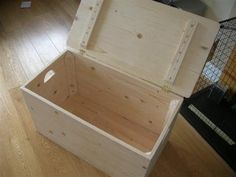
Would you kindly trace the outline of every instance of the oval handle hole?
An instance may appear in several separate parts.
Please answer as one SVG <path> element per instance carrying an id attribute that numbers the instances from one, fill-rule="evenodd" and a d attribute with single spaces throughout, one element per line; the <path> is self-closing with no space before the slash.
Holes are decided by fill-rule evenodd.
<path id="1" fill-rule="evenodd" d="M 51 70 L 47 72 L 44 78 L 44 83 L 47 83 L 55 74 L 56 73 L 52 70 Z"/>

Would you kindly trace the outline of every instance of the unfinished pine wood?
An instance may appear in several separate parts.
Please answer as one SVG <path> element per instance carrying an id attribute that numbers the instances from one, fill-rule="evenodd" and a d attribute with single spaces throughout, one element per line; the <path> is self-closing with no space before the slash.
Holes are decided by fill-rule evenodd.
<path id="1" fill-rule="evenodd" d="M 69 86 L 69 94 L 66 96 L 71 95 L 75 95 L 73 94 L 77 93 L 77 89 L 78 89 L 77 85 L 76 76 L 76 69 L 75 65 L 76 63 L 75 61 L 76 57 L 71 53 L 67 53 L 67 55 L 65 55 L 64 62 L 65 67 L 64 65 L 64 67 L 66 71 L 65 70 L 66 74 L 65 73 L 66 77 L 67 83 Z"/>
<path id="2" fill-rule="evenodd" d="M 171 62 L 171 66 L 170 66 L 165 80 L 170 84 L 174 84 L 176 78 L 179 71 L 184 58 L 189 46 L 193 36 L 197 28 L 198 24 L 198 22 L 191 20 L 187 22 L 183 31 L 180 42 L 175 53 L 173 58 Z"/>
<path id="3" fill-rule="evenodd" d="M 23 93 L 26 100 L 27 104 L 32 106 L 31 112 L 35 125 L 40 133 L 48 138 L 81 158 L 107 174 L 111 176 L 117 177 L 123 175 L 130 177 L 136 176 L 141 177 L 145 176 L 146 172 L 149 167 L 149 160 L 146 154 L 121 141 L 117 139 L 105 132 L 90 124 L 78 117 L 73 115 L 57 106 L 42 98 L 33 93 L 27 92 L 26 89 Z M 42 117 L 42 111 L 45 114 Z"/>
<path id="4" fill-rule="evenodd" d="M 79 55 L 66 51 L 28 83 L 21 88 L 24 94 L 28 107 L 30 110 L 36 127 L 39 132 L 54 142 L 62 146 L 68 150 L 107 174 L 114 177 L 119 177 L 124 175 L 128 177 L 145 177 L 149 175 L 166 143 L 174 123 L 176 115 L 182 103 L 183 98 L 169 92 L 163 91 L 159 88 L 134 77 L 131 77 L 119 71 Z M 77 88 L 75 93 L 71 92 L 71 88 Z M 126 163 L 122 162 L 122 159 L 126 159 Z M 68 80 L 69 77 L 75 77 Z M 145 101 L 149 106 L 145 105 Z"/>
<path id="5" fill-rule="evenodd" d="M 93 5 L 89 7 L 89 9 L 91 12 L 91 14 L 87 14 L 90 16 L 90 20 L 89 18 L 88 23 L 85 28 L 86 28 L 83 37 L 81 44 L 81 47 L 86 48 L 87 48 L 88 43 L 93 30 L 95 24 L 97 20 L 97 18 L 99 14 L 103 4 L 103 0 L 97 0 L 95 1 L 94 1 Z"/>
<path id="6" fill-rule="evenodd" d="M 161 87 L 165 87 L 174 92 L 184 97 L 189 97 L 200 74 L 211 47 L 214 41 L 215 36 L 219 28 L 218 23 L 202 17 L 189 13 L 183 11 L 179 9 L 169 7 L 153 1 L 133 0 L 120 0 L 104 1 L 99 14 L 91 36 L 86 48 L 81 47 L 86 29 L 88 28 L 91 13 L 90 8 L 94 4 L 95 0 L 82 0 L 79 8 L 69 36 L 68 45 L 72 51 L 80 52 L 85 56 L 89 57 L 132 75 L 157 85 Z M 185 36 L 186 30 L 185 28 L 189 21 L 194 22 L 193 26 L 186 37 L 182 42 L 182 36 Z M 179 61 L 175 71 L 168 71 L 175 69 L 171 67 L 173 58 L 177 58 Z M 171 84 L 165 80 L 168 73 L 173 73 L 173 79 L 167 79 L 175 82 Z M 176 56 L 180 48 L 181 57 Z"/>
<path id="7" fill-rule="evenodd" d="M 28 107 L 30 110 L 36 127 L 39 132 L 61 146 L 103 171 L 107 174 L 114 177 L 124 176 L 131 177 L 147 177 L 151 172 L 157 160 L 167 141 L 169 135 L 174 124 L 175 118 L 182 103 L 182 98 L 167 92 L 159 93 L 160 89 L 141 80 L 134 78 L 94 61 L 82 57 L 68 52 L 65 52 L 31 81 L 21 88 L 24 94 Z M 85 94 L 80 90 L 85 86 L 80 82 L 82 77 L 84 80 L 94 84 L 101 83 L 100 92 L 107 93 L 106 88 L 120 87 L 120 91 L 115 91 L 115 99 L 113 101 L 119 103 L 116 105 L 123 105 L 120 102 L 122 98 L 117 97 L 116 94 L 125 94 L 124 98 L 128 100 L 130 96 L 140 101 L 133 93 L 136 90 L 142 92 L 143 88 L 148 95 L 151 96 L 153 91 L 157 93 L 155 102 L 159 102 L 164 100 L 164 105 L 157 108 L 155 103 L 154 109 L 148 111 L 151 117 L 154 117 L 154 125 L 157 124 L 159 128 L 155 130 L 156 135 L 154 137 L 150 127 L 144 125 L 142 120 L 147 121 L 147 115 L 140 113 L 140 120 L 133 119 L 135 116 L 131 110 L 129 118 L 121 115 L 131 108 L 146 111 L 142 106 L 143 102 L 137 102 L 142 105 L 137 109 L 137 104 L 128 103 L 124 110 L 121 112 L 111 105 L 108 105 L 104 108 L 102 103 L 110 102 L 111 96 L 102 94 L 102 101 L 94 97 L 90 94 Z M 71 82 L 66 80 L 68 73 L 77 80 L 77 90 L 78 96 L 70 93 Z M 73 64 L 67 65 L 65 60 L 70 58 L 72 63 L 76 63 L 74 70 L 69 70 Z M 115 83 L 107 81 L 103 75 L 108 75 Z M 93 71 L 98 71 L 91 77 L 89 74 L 88 68 Z M 163 110 L 164 115 L 161 115 L 154 111 L 159 109 Z M 58 97 L 56 92 L 51 90 L 59 91 L 62 95 Z M 93 93 L 93 90 L 86 88 L 89 92 Z M 91 82 L 89 78 L 96 78 Z M 143 100 L 149 100 L 149 98 L 144 97 Z M 144 138 L 150 140 L 144 142 Z M 150 126 L 153 122 L 149 120 Z M 113 95 L 113 90 L 109 92 Z M 122 160 L 125 160 L 125 164 Z"/>
<path id="8" fill-rule="evenodd" d="M 171 105 L 174 100 L 180 105 L 183 99 L 170 93 L 163 92 L 157 87 L 146 84 L 119 72 L 95 62 L 79 56 L 76 56 L 70 52 L 67 52 L 55 60 L 55 61 L 28 84 L 22 91 L 32 91 L 55 104 L 60 106 L 66 110 L 73 113 L 80 118 L 88 122 L 115 137 L 135 147 L 144 152 L 152 152 L 154 146 L 172 114 L 168 115 L 169 109 L 177 109 L 177 105 Z M 54 75 L 48 79 L 45 84 L 45 78 L 53 71 Z M 37 109 L 29 105 L 32 110 Z M 44 126 L 40 124 L 37 126 Z"/>
<path id="9" fill-rule="evenodd" d="M 74 114 L 95 126 L 114 136 L 131 145 L 139 149 L 144 152 L 150 152 L 152 149 L 160 134 L 155 133 L 140 125 L 136 123 L 129 120 L 125 117 L 116 112 L 114 112 L 105 107 L 102 106 L 91 100 L 80 95 L 77 95 L 72 97 L 67 100 L 61 105 L 64 109 L 68 110 Z"/>
<path id="10" fill-rule="evenodd" d="M 69 82 L 67 74 L 67 70 L 70 69 L 65 67 L 64 55 L 58 58 L 60 59 L 56 61 L 51 65 L 52 66 L 47 68 L 39 74 L 36 80 L 32 80 L 32 82 L 26 87 L 29 89 L 50 100 L 56 103 L 60 103 L 60 102 L 64 101 L 69 94 L 70 90 L 69 89 Z"/>
<path id="11" fill-rule="evenodd" d="M 126 117 L 132 121 L 137 123 L 153 131 L 158 133 L 162 130 L 164 121 L 165 121 L 166 113 L 169 108 L 170 101 L 175 99 L 178 100 L 181 98 L 171 93 L 166 93 L 159 88 L 154 86 L 149 85 L 144 82 L 138 81 L 135 79 L 126 75 L 116 71 L 108 67 L 81 57 L 76 57 L 76 75 L 78 87 L 79 87 L 78 92 L 81 95 L 91 99 L 100 104 L 114 111 L 115 112 L 119 112 L 122 116 Z"/>
<path id="12" fill-rule="evenodd" d="M 20 50 L 17 51 L 12 48 L 9 42 L 14 43 L 17 37 L 21 41 L 21 34 L 16 33 L 16 37 L 12 38 L 9 30 L 18 30 L 23 28 L 16 24 L 22 23 L 19 19 L 22 10 L 18 11 L 19 5 L 19 1 L 0 1 L 0 34 L 6 33 L 9 35 L 4 35 L 4 41 L 1 37 L 0 43 L 4 45 L 4 50 L 0 49 L 0 146 L 0 176 L 7 177 L 31 176 L 34 177 L 66 177 L 64 176 L 76 177 L 80 176 L 107 177 L 107 176 L 79 158 L 53 143 L 46 138 L 37 133 L 34 126 L 30 115 L 18 86 L 25 82 L 27 78 L 25 73 L 28 73 L 28 77 L 32 78 L 34 74 L 30 74 L 30 70 L 22 67 L 22 63 L 29 59 L 24 56 L 19 59 L 20 53 L 24 51 Z M 151 177 L 196 177 L 200 176 L 209 177 L 215 176 L 218 177 L 225 177 L 234 176 L 235 174 L 215 152 L 197 133 L 181 116 L 179 116 L 170 137 L 170 143 L 168 143 L 153 171 Z M 50 1 L 46 0 L 32 0 L 33 4 L 32 8 L 27 10 L 32 14 L 25 16 L 25 21 L 30 21 L 30 19 L 38 20 L 37 15 L 41 15 L 46 25 L 50 27 L 50 35 L 53 38 L 52 43 L 60 50 L 65 43 L 66 37 L 62 37 L 67 34 L 65 30 L 60 30 L 66 26 L 70 27 L 78 4 L 71 0 L 65 0 L 61 1 L 55 0 Z M 27 36 L 28 39 L 37 40 L 40 34 L 44 36 L 45 30 L 41 29 L 37 31 L 37 35 L 33 35 Z M 38 68 L 37 69 L 41 67 L 40 60 L 30 66 Z M 16 17 L 15 20 L 8 20 L 8 23 L 3 22 L 9 16 Z M 51 48 L 44 49 L 44 53 L 51 53 Z M 48 22 L 49 18 L 54 19 L 54 23 Z M 23 29 L 23 34 L 28 34 Z M 39 2 L 44 5 L 35 4 Z M 41 45 L 45 45 L 42 40 Z M 33 60 L 39 60 L 37 57 Z M 36 52 L 35 48 L 31 49 Z"/>
<path id="13" fill-rule="evenodd" d="M 146 1 L 108 1 L 82 0 L 74 22 L 68 42 L 70 51 L 72 49 L 71 57 L 66 57 L 69 53 L 67 51 L 31 81 L 22 87 L 27 104 L 30 110 L 38 131 L 50 139 L 109 175 L 115 177 L 125 176 L 130 177 L 147 177 L 151 172 L 161 152 L 164 148 L 173 126 L 179 109 L 184 98 L 176 95 L 172 97 L 169 92 L 171 87 L 176 88 L 175 81 L 187 52 L 192 48 L 203 55 L 195 77 L 199 75 L 217 31 L 219 25 L 215 22 L 196 16 L 178 12 L 178 10 L 167 7 L 166 11 L 173 11 L 176 15 L 163 12 L 150 14 L 147 9 L 162 7 L 160 3 L 150 4 Z M 174 46 L 166 46 L 161 39 L 150 41 L 144 47 L 142 41 L 135 50 L 131 46 L 136 44 L 126 30 L 153 30 L 154 25 L 158 35 L 163 34 L 168 40 L 175 40 Z M 168 72 L 167 80 L 163 77 L 163 73 L 155 73 L 161 67 L 150 61 L 155 52 L 145 51 L 158 43 L 156 51 L 160 50 L 160 55 L 166 50 L 176 50 L 174 58 L 170 62 L 167 55 L 153 61 L 165 62 L 164 71 Z M 136 19 L 135 14 L 136 7 L 141 7 L 138 12 L 143 14 L 137 23 L 146 22 L 142 17 L 155 18 L 162 16 L 170 16 L 165 18 L 146 25 L 132 25 L 137 28 L 126 28 L 133 23 L 124 20 Z M 208 35 L 209 44 L 198 47 L 192 38 L 195 34 L 199 23 Z M 173 95 L 178 94 L 182 96 L 190 95 L 195 83 L 188 88 L 183 87 L 189 80 L 188 73 L 182 78 L 182 94 L 176 89 L 171 90 Z M 125 36 L 126 41 L 124 41 L 127 56 L 123 55 L 124 51 L 120 50 L 115 38 L 105 38 L 111 36 L 121 39 Z M 187 26 L 181 30 L 175 20 L 182 20 L 182 16 L 186 16 Z M 157 93 L 155 101 L 147 107 L 144 103 L 149 101 L 154 88 Z M 172 18 L 176 26 L 171 29 L 172 35 L 161 28 L 160 24 L 168 29 Z M 145 85 L 148 95 L 141 98 L 133 93 L 142 92 L 143 88 L 139 85 Z M 108 12 L 113 11 L 112 6 L 124 12 L 114 17 Z M 99 50 L 109 54 L 105 56 L 100 56 L 95 53 Z M 131 162 L 124 163 L 120 161 L 130 156 Z M 68 138 L 62 139 L 58 132 L 64 135 L 69 134 Z M 135 12 L 130 14 L 125 12 L 128 7 Z M 153 139 L 148 132 L 159 134 Z M 138 32 L 137 38 L 142 40 L 143 34 Z M 153 73 L 157 75 L 155 79 L 151 76 L 145 72 Z M 204 42 L 200 39 L 204 34 L 198 36 L 197 42 Z M 127 62 L 129 58 L 130 64 L 120 65 L 123 61 Z M 84 136 L 91 140 L 90 144 L 84 140 Z M 162 100 L 158 97 L 164 97 L 165 103 L 159 104 Z M 158 92 L 165 87 L 163 96 Z M 109 46 L 103 43 L 106 39 L 110 42 Z M 111 60 L 107 63 L 103 61 L 106 57 Z M 141 139 L 150 139 L 150 143 L 145 142 Z M 77 96 L 71 90 L 72 86 L 73 86 Z M 191 63 L 192 58 L 185 60 Z M 166 93 L 170 95 L 169 98 L 165 97 Z M 92 153 L 97 156 L 95 161 Z M 133 58 L 137 58 L 139 62 L 134 61 Z M 116 57 L 120 63 L 116 64 Z M 64 79 L 74 77 L 68 81 Z M 100 145 L 102 140 L 105 145 Z M 139 56 L 147 56 L 147 59 Z M 120 90 L 114 90 L 115 86 Z M 142 131 L 140 127 L 147 129 Z M 63 128 L 66 124 L 68 129 Z M 115 165 L 120 167 L 115 169 Z M 66 58 L 70 60 L 65 62 Z"/>

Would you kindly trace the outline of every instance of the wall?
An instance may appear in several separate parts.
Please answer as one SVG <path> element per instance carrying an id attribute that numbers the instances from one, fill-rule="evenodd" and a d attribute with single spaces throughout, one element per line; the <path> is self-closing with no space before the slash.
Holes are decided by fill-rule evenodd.
<path id="1" fill-rule="evenodd" d="M 206 17 L 213 19 L 213 20 L 220 21 L 230 18 L 234 16 L 236 16 L 236 0 L 200 0 L 203 2 L 208 6 L 207 10 L 205 14 Z"/>
<path id="2" fill-rule="evenodd" d="M 236 17 L 236 0 L 233 7 L 234 8 L 232 8 L 230 16 L 232 17 Z"/>

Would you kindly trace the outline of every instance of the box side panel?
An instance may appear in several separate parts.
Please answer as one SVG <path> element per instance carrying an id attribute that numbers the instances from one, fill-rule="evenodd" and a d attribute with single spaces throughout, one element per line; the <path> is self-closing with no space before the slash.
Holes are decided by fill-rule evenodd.
<path id="1" fill-rule="evenodd" d="M 39 99 L 34 95 L 31 94 L 24 90 L 24 96 L 26 100 L 28 106 L 31 110 L 32 116 L 35 123 L 38 131 L 53 141 L 96 167 L 101 170 L 113 177 L 144 177 L 145 175 L 150 161 L 144 157 L 137 153 L 125 147 L 118 143 L 113 139 L 102 134 L 94 127 L 82 120 L 76 117 L 71 114 L 66 112 L 61 109 L 55 109 L 58 107 L 48 104 L 51 102 L 44 102 L 43 99 Z"/>
<path id="2" fill-rule="evenodd" d="M 43 97 L 57 104 L 62 102 L 69 96 L 76 92 L 77 88 L 76 89 L 75 75 L 74 56 L 73 54 L 69 52 L 65 52 L 62 56 L 58 57 L 55 61 L 46 68 L 37 76 L 30 82 L 25 86 L 25 87 L 33 92 L 38 94 Z"/>
<path id="3" fill-rule="evenodd" d="M 166 120 L 164 128 L 157 142 L 152 151 L 151 157 L 151 161 L 146 174 L 146 177 L 150 174 L 158 159 L 160 155 L 164 148 L 165 147 L 170 135 L 176 120 L 177 116 L 178 113 L 181 105 L 182 105 L 183 100 L 184 99 L 180 97 L 179 100 L 173 100 L 170 104 L 169 110 L 166 115 Z"/>
<path id="4" fill-rule="evenodd" d="M 75 62 L 76 58 L 75 54 L 72 53 L 68 51 L 68 53 L 67 51 L 64 58 L 65 70 L 66 74 L 66 78 L 69 89 L 69 95 L 74 95 L 77 91 L 78 85 L 77 87 L 76 78 L 76 71 Z"/>

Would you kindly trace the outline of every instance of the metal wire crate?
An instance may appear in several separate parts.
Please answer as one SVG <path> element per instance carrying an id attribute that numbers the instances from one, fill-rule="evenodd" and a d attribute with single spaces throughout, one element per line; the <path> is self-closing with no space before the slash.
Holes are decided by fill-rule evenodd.
<path id="1" fill-rule="evenodd" d="M 235 95 L 236 91 L 236 17 L 220 22 L 221 26 L 214 43 L 203 70 L 194 90 L 194 94 L 195 93 L 213 84 L 217 84 L 224 88 L 228 88 L 228 95 L 232 95 L 231 96 Z"/>

